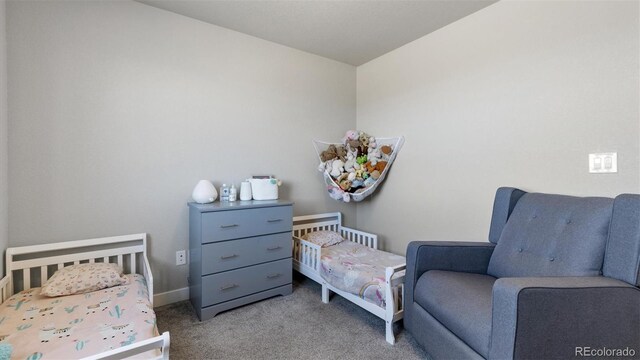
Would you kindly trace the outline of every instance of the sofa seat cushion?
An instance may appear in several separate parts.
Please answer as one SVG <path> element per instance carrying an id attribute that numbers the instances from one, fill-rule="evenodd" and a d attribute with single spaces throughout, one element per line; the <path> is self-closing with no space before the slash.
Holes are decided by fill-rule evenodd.
<path id="1" fill-rule="evenodd" d="M 601 273 L 613 206 L 613 199 L 596 197 L 578 197 L 533 193 L 523 195 L 517 203 L 503 230 L 490 260 L 487 273 L 498 278 L 509 277 L 589 276 L 597 276 Z"/>
<path id="2" fill-rule="evenodd" d="M 473 349 L 486 358 L 488 356 L 492 317 L 492 286 L 497 279 L 488 275 L 435 270 L 431 270 L 422 274 L 415 285 L 414 296 L 414 301 L 428 312 L 444 326 Z"/>

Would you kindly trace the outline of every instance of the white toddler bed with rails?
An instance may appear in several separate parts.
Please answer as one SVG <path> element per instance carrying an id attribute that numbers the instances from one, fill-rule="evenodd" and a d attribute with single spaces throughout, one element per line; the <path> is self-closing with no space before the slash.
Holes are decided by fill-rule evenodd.
<path id="1" fill-rule="evenodd" d="M 406 265 L 404 257 L 378 250 L 377 235 L 342 226 L 342 217 L 340 212 L 293 217 L 293 269 L 322 285 L 322 301 L 328 304 L 330 292 L 336 293 L 385 321 L 386 325 L 386 341 L 391 344 L 396 343 L 392 324 L 403 318 L 404 278 Z M 337 244 L 324 247 L 302 238 L 317 233 L 336 232 L 345 240 Z"/>
<path id="2" fill-rule="evenodd" d="M 131 357 L 140 358 L 169 359 L 169 332 L 158 334 L 153 307 L 153 279 L 147 256 L 147 234 L 138 234 L 10 248 L 6 250 L 6 275 L 0 282 L 1 302 L 0 309 L 0 347 L 5 346 L 12 359 L 121 359 Z M 121 274 L 123 284 L 90 292 L 54 297 L 42 295 L 40 289 L 57 270 L 73 265 L 88 264 L 92 267 L 119 267 L 111 265 L 100 265 L 96 263 L 110 263 L 119 265 L 126 275 Z M 83 270 L 88 266 L 79 265 Z M 86 272 L 86 276 L 95 276 Z"/>

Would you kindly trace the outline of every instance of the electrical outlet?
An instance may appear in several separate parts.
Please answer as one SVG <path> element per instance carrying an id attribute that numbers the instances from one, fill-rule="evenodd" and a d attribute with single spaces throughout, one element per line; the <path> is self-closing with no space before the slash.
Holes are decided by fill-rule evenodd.
<path id="1" fill-rule="evenodd" d="M 186 264 L 186 252 L 185 250 L 181 250 L 176 252 L 176 265 L 182 265 Z"/>

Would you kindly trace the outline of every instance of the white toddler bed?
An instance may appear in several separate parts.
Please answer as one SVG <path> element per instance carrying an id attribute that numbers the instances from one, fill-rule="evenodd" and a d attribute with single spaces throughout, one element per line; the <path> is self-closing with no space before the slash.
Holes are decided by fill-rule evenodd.
<path id="1" fill-rule="evenodd" d="M 386 341 L 394 345 L 393 323 L 403 318 L 404 278 L 406 264 L 403 257 L 377 250 L 377 235 L 361 231 L 343 227 L 340 213 L 321 214 L 293 217 L 293 268 L 299 272 L 322 285 L 322 302 L 328 303 L 331 290 L 336 293 L 384 320 L 386 324 Z M 304 235 L 316 231 L 335 231 L 347 240 L 335 245 L 323 247 L 302 239 Z"/>
<path id="2" fill-rule="evenodd" d="M 0 282 L 1 303 L 0 308 L 0 343 L 13 344 L 12 358 L 42 359 L 71 358 L 96 359 L 121 359 L 131 357 L 141 358 L 168 359 L 170 338 L 169 333 L 158 334 L 153 311 L 153 280 L 146 252 L 147 234 L 129 235 L 10 248 L 6 250 L 6 275 Z M 42 286 L 58 269 L 75 264 L 101 262 L 116 263 L 122 267 L 131 283 L 87 293 L 49 298 L 42 295 L 36 285 Z"/>

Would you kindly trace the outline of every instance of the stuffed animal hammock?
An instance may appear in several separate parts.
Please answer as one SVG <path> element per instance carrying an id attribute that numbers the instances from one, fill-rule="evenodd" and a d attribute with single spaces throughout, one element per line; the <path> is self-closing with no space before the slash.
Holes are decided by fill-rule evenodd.
<path id="1" fill-rule="evenodd" d="M 375 138 L 362 131 L 354 130 L 348 130 L 341 143 L 333 143 L 314 140 L 314 146 L 321 161 L 318 170 L 323 173 L 324 178 L 330 197 L 336 200 L 346 202 L 352 201 L 359 202 L 371 195 L 383 181 L 404 142 L 404 137 L 388 138 Z"/>

